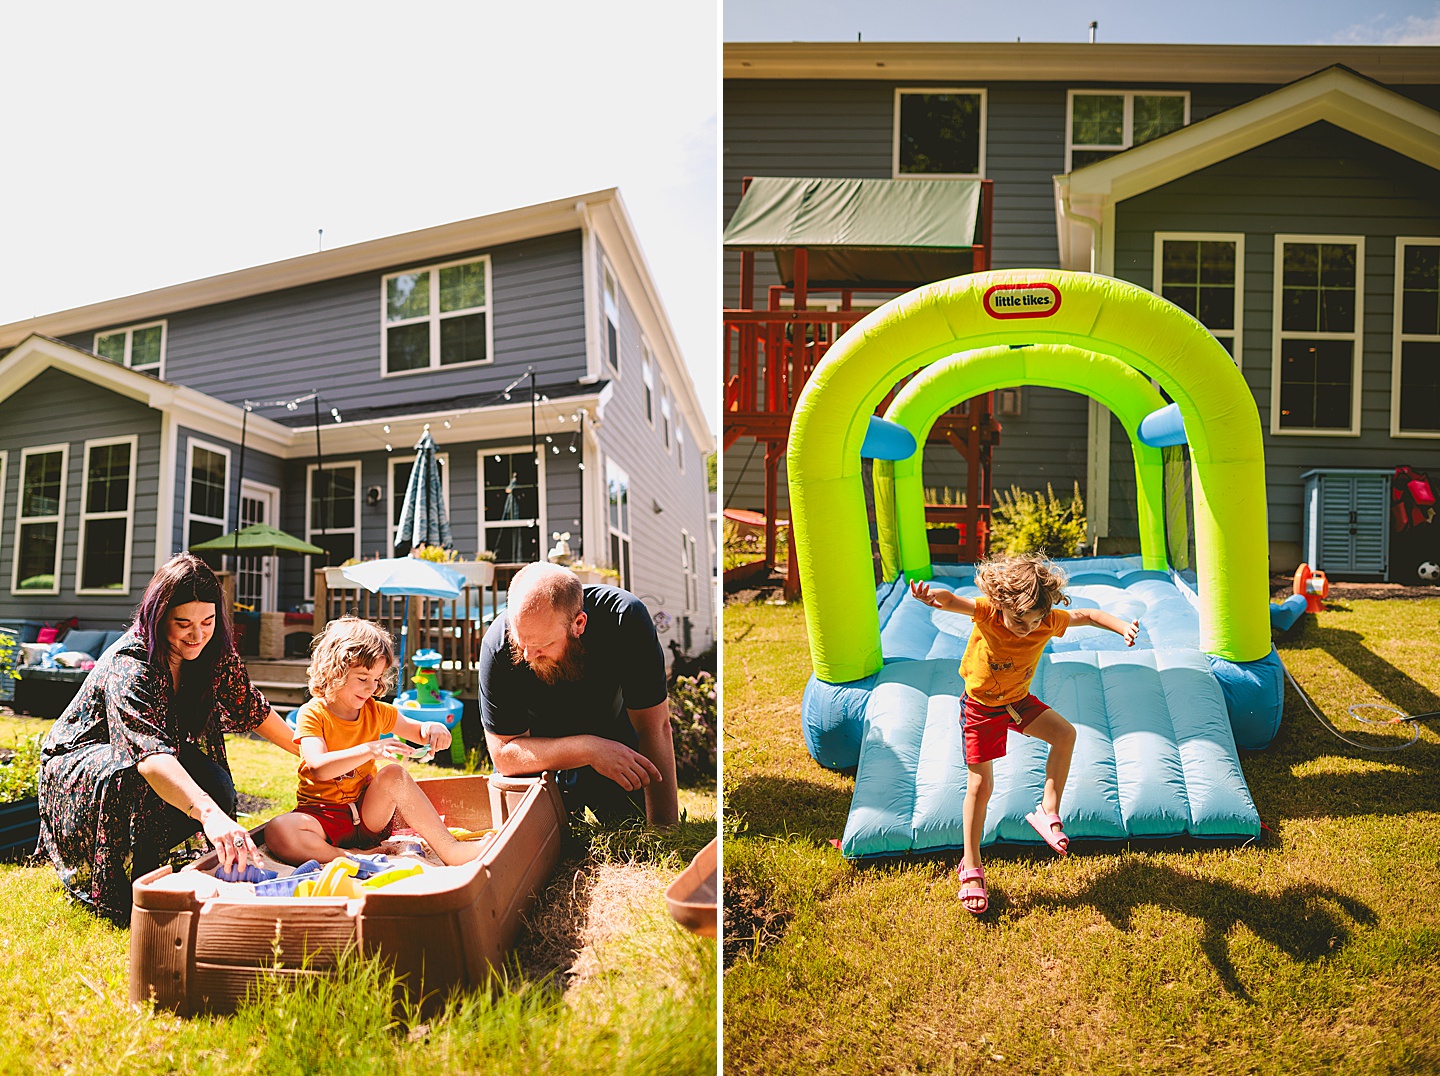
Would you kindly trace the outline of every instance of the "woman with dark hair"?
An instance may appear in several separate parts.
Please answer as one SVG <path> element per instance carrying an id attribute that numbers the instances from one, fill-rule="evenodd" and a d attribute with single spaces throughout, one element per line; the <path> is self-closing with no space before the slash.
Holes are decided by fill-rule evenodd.
<path id="1" fill-rule="evenodd" d="M 39 784 L 40 840 L 71 896 L 121 925 L 130 922 L 132 881 L 161 865 L 168 851 L 200 830 L 216 848 L 224 866 L 244 868 L 257 852 L 247 830 L 235 821 L 236 795 L 226 756 L 224 734 L 254 731 L 293 754 L 297 752 L 291 730 L 251 683 L 233 645 L 230 621 L 220 581 L 200 557 L 180 552 L 152 578 L 128 632 L 102 655 L 74 700 L 44 739 Z"/>

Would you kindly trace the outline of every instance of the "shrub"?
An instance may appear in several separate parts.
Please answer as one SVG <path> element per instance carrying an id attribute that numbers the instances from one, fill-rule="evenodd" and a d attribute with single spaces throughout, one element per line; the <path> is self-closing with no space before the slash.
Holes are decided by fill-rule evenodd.
<path id="1" fill-rule="evenodd" d="M 1049 484 L 1043 497 L 1038 493 L 1027 493 L 1012 485 L 1008 496 L 1003 492 L 999 493 L 992 516 L 992 549 L 1007 555 L 1038 553 L 1054 557 L 1067 557 L 1075 555 L 1086 539 L 1086 522 L 1083 503 L 1077 481 L 1069 502 L 1058 500 Z"/>
<path id="2" fill-rule="evenodd" d="M 38 795 L 38 776 L 41 758 L 40 736 L 36 735 L 18 743 L 9 758 L 0 763 L 0 804 L 17 802 Z"/>
<path id="3" fill-rule="evenodd" d="M 427 545 L 421 545 L 413 549 L 410 555 L 415 558 L 430 561 L 436 563 L 449 563 L 460 559 L 457 551 L 439 546 Z"/>
<path id="4" fill-rule="evenodd" d="M 678 783 L 688 785 L 701 784 L 714 785 L 717 772 L 717 684 L 715 678 L 703 671 L 693 677 L 677 677 L 670 690 L 669 701 L 672 733 L 675 751 Z"/>

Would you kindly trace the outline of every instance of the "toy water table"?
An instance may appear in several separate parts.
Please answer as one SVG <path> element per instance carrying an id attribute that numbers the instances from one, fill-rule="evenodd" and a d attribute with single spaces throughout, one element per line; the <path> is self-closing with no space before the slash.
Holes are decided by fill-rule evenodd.
<path id="1" fill-rule="evenodd" d="M 441 654 L 433 649 L 423 649 L 416 652 L 411 659 L 417 671 L 410 681 L 415 687 L 398 695 L 395 704 L 403 715 L 417 722 L 442 721 L 452 734 L 451 756 L 456 765 L 463 765 L 465 756 L 460 724 L 463 711 L 463 703 L 450 692 L 438 687 L 438 668 L 442 660 Z"/>

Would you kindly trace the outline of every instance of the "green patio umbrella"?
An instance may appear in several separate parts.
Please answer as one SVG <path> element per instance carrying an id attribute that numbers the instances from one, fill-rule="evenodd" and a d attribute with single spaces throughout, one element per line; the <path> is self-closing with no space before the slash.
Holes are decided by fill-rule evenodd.
<path id="1" fill-rule="evenodd" d="M 252 556 L 271 556 L 283 553 L 323 555 L 325 550 L 271 526 L 256 523 L 246 526 L 240 530 L 191 546 L 190 552 L 213 552 L 233 555 Z"/>

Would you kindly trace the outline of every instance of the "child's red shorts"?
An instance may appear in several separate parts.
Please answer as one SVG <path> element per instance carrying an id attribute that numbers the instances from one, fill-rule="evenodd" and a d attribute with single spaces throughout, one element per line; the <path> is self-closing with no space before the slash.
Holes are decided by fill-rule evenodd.
<path id="1" fill-rule="evenodd" d="M 309 804 L 298 806 L 296 810 L 314 817 L 319 821 L 327 840 L 336 847 L 366 848 L 375 846 L 390 836 L 394 821 L 393 814 L 380 833 L 373 833 L 366 828 L 361 820 L 358 803 L 340 805 Z"/>
<path id="2" fill-rule="evenodd" d="M 960 717 L 964 737 L 966 762 L 973 765 L 1003 757 L 1006 753 L 1006 737 L 1010 727 L 1022 732 L 1050 706 L 1032 694 L 1014 703 L 996 707 L 978 703 L 962 692 L 960 703 Z"/>

